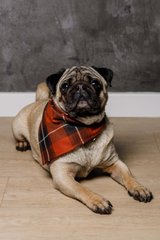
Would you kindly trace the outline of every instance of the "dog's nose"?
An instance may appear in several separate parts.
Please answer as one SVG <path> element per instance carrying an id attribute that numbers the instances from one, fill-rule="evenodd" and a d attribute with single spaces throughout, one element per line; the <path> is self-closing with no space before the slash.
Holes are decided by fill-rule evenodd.
<path id="1" fill-rule="evenodd" d="M 87 87 L 83 84 L 78 84 L 77 87 L 77 91 L 81 92 L 85 90 L 86 88 Z"/>
<path id="2" fill-rule="evenodd" d="M 83 85 L 81 83 L 79 86 L 78 84 L 78 89 L 79 91 L 83 90 Z"/>

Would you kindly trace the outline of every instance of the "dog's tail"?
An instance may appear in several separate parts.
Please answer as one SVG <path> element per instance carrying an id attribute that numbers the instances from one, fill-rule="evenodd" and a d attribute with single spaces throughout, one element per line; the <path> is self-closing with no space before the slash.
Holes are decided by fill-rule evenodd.
<path id="1" fill-rule="evenodd" d="M 47 100 L 50 98 L 50 92 L 48 87 L 46 83 L 44 82 L 40 82 L 42 83 L 38 84 L 36 92 L 36 101 L 40 101 Z"/>

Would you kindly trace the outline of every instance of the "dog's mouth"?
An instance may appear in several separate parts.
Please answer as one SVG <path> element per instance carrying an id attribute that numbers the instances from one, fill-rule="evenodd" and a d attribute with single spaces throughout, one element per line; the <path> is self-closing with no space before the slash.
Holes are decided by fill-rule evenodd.
<path id="1" fill-rule="evenodd" d="M 100 109 L 101 109 L 98 97 L 94 91 L 90 88 L 87 86 L 82 86 L 78 88 L 77 87 L 77 91 L 74 87 L 68 93 L 65 99 L 65 108 L 68 113 L 72 116 L 77 117 L 83 117 L 96 115 L 100 113 Z"/>

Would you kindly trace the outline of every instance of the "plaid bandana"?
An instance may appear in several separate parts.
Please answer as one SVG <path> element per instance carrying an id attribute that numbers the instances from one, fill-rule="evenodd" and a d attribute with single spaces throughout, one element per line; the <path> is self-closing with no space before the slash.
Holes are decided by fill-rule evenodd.
<path id="1" fill-rule="evenodd" d="M 105 126 L 105 118 L 99 123 L 88 126 L 81 123 L 59 109 L 53 101 L 54 100 L 50 100 L 47 104 L 44 110 L 39 130 L 39 142 L 42 159 L 42 165 L 49 164 L 55 160 L 60 156 L 72 151 L 82 145 L 94 139 L 98 135 L 102 132 Z"/>

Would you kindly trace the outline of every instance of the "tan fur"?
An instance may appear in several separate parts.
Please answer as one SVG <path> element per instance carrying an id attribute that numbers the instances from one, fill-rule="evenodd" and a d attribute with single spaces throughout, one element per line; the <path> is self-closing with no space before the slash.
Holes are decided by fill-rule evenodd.
<path id="1" fill-rule="evenodd" d="M 55 188 L 60 190 L 64 194 L 80 201 L 93 211 L 102 214 L 110 214 L 112 211 L 112 205 L 107 199 L 91 191 L 76 181 L 74 177 L 85 177 L 95 168 L 101 168 L 105 173 L 109 173 L 111 177 L 125 187 L 130 194 L 132 196 L 137 200 L 146 202 L 152 200 L 152 195 L 150 191 L 137 182 L 125 164 L 119 159 L 112 141 L 113 135 L 113 129 L 112 124 L 108 122 L 105 129 L 101 135 L 98 138 L 91 142 L 68 154 L 61 157 L 49 166 L 42 166 L 51 173 L 54 182 Z M 25 146 L 29 143 L 31 147 L 33 158 L 41 164 L 41 157 L 38 140 L 38 131 L 43 111 L 49 97 L 49 90 L 45 83 L 41 83 L 38 87 L 36 94 L 36 102 L 25 107 L 20 112 L 15 118 L 13 122 L 13 133 L 19 147 Z"/>
<path id="2" fill-rule="evenodd" d="M 38 84 L 36 92 L 36 101 L 48 100 L 49 96 L 50 96 L 50 92 L 48 87 L 47 86 L 45 82 L 42 82 Z"/>

